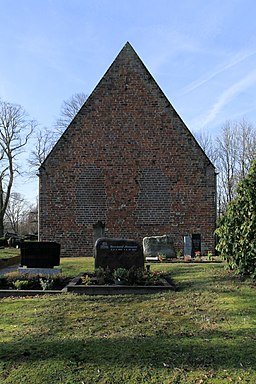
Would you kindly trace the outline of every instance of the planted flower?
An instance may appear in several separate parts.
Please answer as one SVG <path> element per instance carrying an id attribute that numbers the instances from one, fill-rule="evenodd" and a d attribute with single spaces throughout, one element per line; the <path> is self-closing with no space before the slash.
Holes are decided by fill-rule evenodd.
<path id="1" fill-rule="evenodd" d="M 125 284 L 127 283 L 128 275 L 128 270 L 124 268 L 117 268 L 116 271 L 115 269 L 113 274 L 115 283 L 116 284 Z"/>

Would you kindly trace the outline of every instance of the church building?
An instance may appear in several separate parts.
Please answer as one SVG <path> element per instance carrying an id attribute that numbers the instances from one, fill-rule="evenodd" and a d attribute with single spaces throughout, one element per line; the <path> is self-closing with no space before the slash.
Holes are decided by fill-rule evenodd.
<path id="1" fill-rule="evenodd" d="M 202 253 L 214 252 L 215 244 L 214 234 L 216 218 L 216 175 L 214 166 L 199 145 L 130 44 L 127 42 L 112 64 L 65 131 L 41 166 L 39 172 L 39 213 L 40 241 L 55 241 L 61 244 L 61 256 L 92 256 L 93 244 L 98 237 L 129 238 L 142 242 L 143 237 L 167 235 L 172 237 L 177 251 L 183 250 L 185 238 L 189 237 Z"/>

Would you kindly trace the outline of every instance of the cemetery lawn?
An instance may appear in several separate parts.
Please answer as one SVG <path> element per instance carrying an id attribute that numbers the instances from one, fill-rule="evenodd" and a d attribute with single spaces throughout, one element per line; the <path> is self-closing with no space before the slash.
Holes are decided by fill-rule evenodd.
<path id="1" fill-rule="evenodd" d="M 112 384 L 129 383 L 181 384 L 256 383 L 256 288 L 251 281 L 242 281 L 224 269 L 223 264 L 193 264 L 152 264 L 151 269 L 171 270 L 179 290 L 159 294 L 127 296 L 79 296 L 72 294 L 23 298 L 0 298 L 0 384 L 47 384 L 51 383 L 78 384 Z M 92 269 L 92 259 L 62 259 L 61 267 L 65 273 L 82 272 L 85 264 Z"/>
<path id="2" fill-rule="evenodd" d="M 11 257 L 18 256 L 20 254 L 20 250 L 15 248 L 2 248 L 4 249 L 0 249 L 0 259 L 4 259 L 11 258 Z"/>

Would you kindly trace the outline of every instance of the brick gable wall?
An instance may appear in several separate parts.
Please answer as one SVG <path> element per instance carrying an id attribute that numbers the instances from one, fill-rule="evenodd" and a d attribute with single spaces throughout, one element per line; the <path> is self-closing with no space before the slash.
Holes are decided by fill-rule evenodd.
<path id="1" fill-rule="evenodd" d="M 214 250 L 215 208 L 215 171 L 213 166 L 133 50 L 127 43 L 52 151 L 40 169 L 40 240 L 53 240 L 61 243 L 63 256 L 91 255 L 93 243 L 93 225 L 98 221 L 104 222 L 106 227 L 106 235 L 110 237 L 128 237 L 141 241 L 144 236 L 171 234 L 174 238 L 177 250 L 182 249 L 184 234 L 201 233 L 203 251 Z"/>

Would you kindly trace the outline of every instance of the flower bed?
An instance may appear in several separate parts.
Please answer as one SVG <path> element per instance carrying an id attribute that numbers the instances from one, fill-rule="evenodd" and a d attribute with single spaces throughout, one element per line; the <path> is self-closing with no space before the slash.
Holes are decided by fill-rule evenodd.
<path id="1" fill-rule="evenodd" d="M 96 270 L 96 273 L 85 272 L 72 279 L 61 274 L 50 276 L 39 274 L 31 274 L 16 272 L 10 272 L 0 276 L 0 297 L 13 296 L 29 296 L 47 294 L 56 294 L 66 292 L 71 292 L 81 294 L 93 295 L 132 294 L 143 294 L 160 292 L 166 290 L 175 290 L 175 286 L 169 273 L 166 273 L 157 271 L 151 272 L 148 266 L 147 270 L 132 268 L 128 271 L 120 268 L 112 273 L 108 270 L 100 268 Z"/>
<path id="2" fill-rule="evenodd" d="M 25 274 L 27 273 L 22 274 L 16 271 L 14 272 L 10 272 L 0 276 L 0 289 L 3 290 L 61 290 L 66 286 L 69 281 L 69 279 L 65 277 L 60 274 L 51 276 L 46 276 L 42 274 Z"/>
<path id="3" fill-rule="evenodd" d="M 162 272 L 151 272 L 149 269 L 145 270 L 141 268 L 132 268 L 129 270 L 124 270 L 123 268 L 119 268 L 113 272 L 100 268 L 94 273 L 82 273 L 70 282 L 65 289 L 68 292 L 92 295 L 131 294 L 140 294 L 160 292 L 164 290 L 174 290 L 175 286 L 170 275 Z"/>

